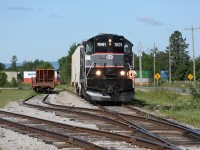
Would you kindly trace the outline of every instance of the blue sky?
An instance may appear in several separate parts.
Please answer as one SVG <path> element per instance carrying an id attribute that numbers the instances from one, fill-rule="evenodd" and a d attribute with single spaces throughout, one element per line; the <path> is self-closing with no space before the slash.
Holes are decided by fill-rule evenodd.
<path id="1" fill-rule="evenodd" d="M 116 0 L 46 0 L 0 0 L 0 63 L 10 63 L 13 55 L 16 55 L 18 59 L 18 63 L 25 61 L 33 61 L 37 59 L 48 61 L 56 61 L 60 58 L 67 55 L 70 46 L 74 43 L 80 43 L 84 40 L 101 33 L 109 33 L 121 35 L 130 40 L 134 45 L 134 52 L 138 54 L 138 43 L 141 42 L 142 50 L 148 53 L 155 43 L 159 50 L 164 51 L 168 43 L 168 38 L 175 30 L 179 30 L 190 45 L 188 49 L 190 55 L 192 58 L 192 34 L 191 30 L 185 30 L 185 27 L 189 28 L 193 27 L 200 27 L 200 1 L 198 0 Z M 195 44 L 195 57 L 200 56 L 200 30 L 194 30 Z"/>

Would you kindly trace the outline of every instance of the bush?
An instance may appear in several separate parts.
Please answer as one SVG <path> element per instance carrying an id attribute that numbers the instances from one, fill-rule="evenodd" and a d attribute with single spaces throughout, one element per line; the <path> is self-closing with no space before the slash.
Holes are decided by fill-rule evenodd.
<path id="1" fill-rule="evenodd" d="M 30 83 L 20 83 L 18 86 L 20 87 L 18 89 L 22 90 L 23 89 L 27 89 L 25 90 L 30 89 L 32 89 L 32 84 Z"/>
<path id="2" fill-rule="evenodd" d="M 11 81 L 11 86 L 13 87 L 17 87 L 18 85 L 18 84 L 15 78 L 13 77 Z"/>
<path id="3" fill-rule="evenodd" d="M 191 93 L 193 97 L 193 100 L 198 100 L 199 99 L 200 101 L 200 84 L 198 83 L 197 82 L 196 86 L 191 85 L 190 90 L 191 88 Z"/>
<path id="4" fill-rule="evenodd" d="M 7 82 L 7 75 L 5 74 L 6 73 L 0 72 L 0 85 L 1 87 L 5 86 L 5 85 Z"/>

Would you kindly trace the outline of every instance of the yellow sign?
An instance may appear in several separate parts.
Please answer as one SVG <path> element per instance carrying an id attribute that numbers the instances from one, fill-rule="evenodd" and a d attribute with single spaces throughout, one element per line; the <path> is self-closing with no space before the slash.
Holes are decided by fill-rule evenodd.
<path id="1" fill-rule="evenodd" d="M 191 74 L 188 75 L 189 80 L 192 80 L 193 79 L 193 75 Z"/>
<path id="2" fill-rule="evenodd" d="M 155 74 L 154 76 L 157 80 L 161 78 L 159 77 L 161 77 L 159 73 Z"/>

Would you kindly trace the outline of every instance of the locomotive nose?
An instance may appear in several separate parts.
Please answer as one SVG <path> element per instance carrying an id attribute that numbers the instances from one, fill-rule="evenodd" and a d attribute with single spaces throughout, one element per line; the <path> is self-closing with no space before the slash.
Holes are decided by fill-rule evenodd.
<path id="1" fill-rule="evenodd" d="M 118 67 L 123 67 L 124 61 L 124 54 L 114 54 L 114 52 L 111 56 L 111 54 L 102 53 L 101 55 L 95 55 L 94 59 L 94 63 L 95 61 L 96 63 L 97 68 L 99 66 L 103 67 L 101 66 L 106 66 L 107 68 Z"/>

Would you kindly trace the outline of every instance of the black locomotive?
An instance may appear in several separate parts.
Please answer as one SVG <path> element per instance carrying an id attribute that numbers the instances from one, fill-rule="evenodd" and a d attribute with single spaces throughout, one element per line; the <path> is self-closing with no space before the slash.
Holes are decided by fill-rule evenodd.
<path id="1" fill-rule="evenodd" d="M 84 42 L 77 48 L 72 56 L 72 84 L 76 89 L 77 93 L 81 96 L 83 96 L 93 101 L 128 101 L 133 99 L 134 93 L 134 80 L 129 78 L 128 72 L 131 72 L 133 54 L 132 49 L 133 44 L 128 40 L 122 36 L 111 34 L 100 34 L 95 36 Z"/>

